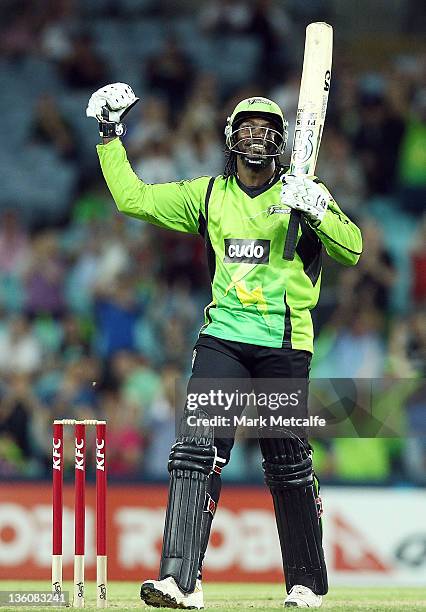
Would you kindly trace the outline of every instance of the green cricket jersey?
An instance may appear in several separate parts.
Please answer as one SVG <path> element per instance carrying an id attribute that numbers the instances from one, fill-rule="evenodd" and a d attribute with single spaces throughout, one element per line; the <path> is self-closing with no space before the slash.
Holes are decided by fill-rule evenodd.
<path id="1" fill-rule="evenodd" d="M 313 351 L 313 329 L 310 311 L 317 304 L 320 289 L 322 245 L 330 256 L 345 265 L 354 265 L 358 261 L 362 248 L 361 232 L 332 200 L 321 224 L 314 229 L 302 218 L 294 261 L 285 261 L 282 254 L 291 210 L 280 203 L 281 182 L 278 175 L 268 185 L 261 188 L 247 188 L 235 177 L 205 177 L 164 184 L 146 184 L 136 176 L 128 162 L 125 149 L 118 138 L 105 145 L 98 145 L 97 149 L 104 177 L 119 210 L 130 216 L 142 219 L 158 226 L 192 234 L 199 233 L 205 237 L 212 288 L 212 302 L 205 308 L 205 323 L 200 332 L 220 338 L 269 347 L 282 347 Z"/>

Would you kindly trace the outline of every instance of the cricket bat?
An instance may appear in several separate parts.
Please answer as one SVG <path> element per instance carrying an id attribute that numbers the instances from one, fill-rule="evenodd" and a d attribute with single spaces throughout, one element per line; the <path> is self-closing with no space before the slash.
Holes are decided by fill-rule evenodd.
<path id="1" fill-rule="evenodd" d="M 333 30 L 329 24 L 321 22 L 317 22 L 307 25 L 306 34 L 303 65 L 290 167 L 290 173 L 297 175 L 310 175 L 314 174 L 324 126 L 331 78 Z M 290 261 L 294 259 L 301 213 L 292 209 L 284 249 L 283 258 Z"/>

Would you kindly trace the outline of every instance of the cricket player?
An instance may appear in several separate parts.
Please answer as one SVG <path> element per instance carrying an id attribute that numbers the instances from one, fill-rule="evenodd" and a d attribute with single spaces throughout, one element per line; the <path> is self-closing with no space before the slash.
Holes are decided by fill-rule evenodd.
<path id="1" fill-rule="evenodd" d="M 363 248 L 360 230 L 342 211 L 323 184 L 317 178 L 286 175 L 279 161 L 287 142 L 287 123 L 278 104 L 261 96 L 240 101 L 225 126 L 226 156 L 224 174 L 214 177 L 207 176 L 165 184 L 146 184 L 133 172 L 119 137 L 126 132 L 121 120 L 138 101 L 130 86 L 118 82 L 102 87 L 90 97 L 86 116 L 97 118 L 103 143 L 97 146 L 102 172 L 119 211 L 164 228 L 204 236 L 211 280 L 212 300 L 205 310 L 205 320 L 195 346 L 191 381 L 214 378 L 249 380 L 264 378 L 307 379 L 313 350 L 313 329 L 310 311 L 316 306 L 319 297 L 323 249 L 334 259 L 348 267 L 356 264 Z M 142 583 L 141 598 L 150 606 L 201 610 L 204 606 L 201 579 L 202 565 L 221 488 L 221 472 L 229 461 L 234 439 L 216 437 L 212 427 L 192 427 L 183 419 L 177 441 L 172 447 L 168 464 L 170 483 L 159 578 Z M 271 437 L 267 429 L 261 430 L 260 442 L 265 480 L 272 493 L 287 589 L 284 607 L 320 607 L 328 588 L 326 567 L 322 545 L 321 512 L 318 482 L 313 470 L 311 449 L 306 439 L 289 432 L 281 437 Z M 282 259 L 286 230 L 292 208 L 302 213 L 295 259 L 291 261 Z"/>

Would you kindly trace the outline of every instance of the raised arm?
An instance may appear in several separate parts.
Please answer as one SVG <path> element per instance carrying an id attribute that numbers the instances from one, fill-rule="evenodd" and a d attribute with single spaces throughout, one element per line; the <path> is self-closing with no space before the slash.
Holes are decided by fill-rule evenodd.
<path id="1" fill-rule="evenodd" d="M 158 226 L 187 233 L 198 233 L 202 224 L 203 208 L 209 177 L 201 177 L 193 180 L 161 184 L 146 184 L 134 172 L 127 158 L 126 151 L 118 136 L 126 132 L 121 120 L 132 106 L 138 101 L 130 87 L 124 84 L 117 83 L 103 88 L 92 95 L 86 112 L 88 116 L 95 117 L 99 123 L 99 131 L 104 143 L 97 146 L 97 150 L 104 177 L 119 211 L 131 216 L 147 221 Z"/>
<path id="2" fill-rule="evenodd" d="M 135 174 L 127 158 L 125 149 L 119 139 L 116 138 L 106 144 L 96 146 L 103 174 L 110 191 L 119 211 L 133 217 L 141 219 L 161 227 L 194 234 L 199 232 L 205 195 L 210 177 L 201 177 L 193 180 L 161 184 L 146 184 Z"/>

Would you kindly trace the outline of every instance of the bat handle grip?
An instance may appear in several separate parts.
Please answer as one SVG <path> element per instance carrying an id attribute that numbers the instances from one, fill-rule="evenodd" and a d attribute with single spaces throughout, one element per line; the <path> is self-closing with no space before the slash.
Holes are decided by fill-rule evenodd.
<path id="1" fill-rule="evenodd" d="M 283 259 L 293 262 L 294 258 L 297 240 L 300 221 L 301 213 L 295 210 L 292 210 L 290 216 L 288 228 L 285 243 L 283 255 Z"/>

